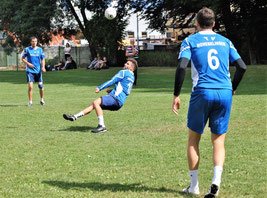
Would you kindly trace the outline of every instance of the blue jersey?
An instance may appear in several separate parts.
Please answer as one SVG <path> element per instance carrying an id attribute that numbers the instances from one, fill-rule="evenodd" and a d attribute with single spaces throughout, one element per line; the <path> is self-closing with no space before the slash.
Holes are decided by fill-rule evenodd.
<path id="1" fill-rule="evenodd" d="M 22 54 L 22 58 L 23 58 L 27 57 L 27 61 L 35 66 L 33 67 L 35 68 L 30 68 L 27 64 L 27 68 L 26 71 L 32 73 L 40 73 L 41 71 L 41 59 L 42 61 L 45 57 L 43 50 L 39 47 L 36 47 L 34 50 L 31 46 L 26 48 L 25 49 Z"/>
<path id="2" fill-rule="evenodd" d="M 132 71 L 128 70 L 120 70 L 112 79 L 99 86 L 98 88 L 100 91 L 114 84 L 115 84 L 115 88 L 108 94 L 113 96 L 120 101 L 122 105 L 123 105 L 131 90 L 134 82 L 134 74 Z"/>
<path id="3" fill-rule="evenodd" d="M 200 32 L 190 36 L 185 39 L 182 44 L 180 51 L 179 58 L 186 58 L 191 60 L 191 72 L 193 83 L 193 88 L 209 88 L 228 89 L 232 89 L 232 85 L 230 77 L 229 68 L 229 61 L 233 62 L 241 57 L 240 56 L 231 41 L 223 36 L 212 31 L 200 31 Z"/>

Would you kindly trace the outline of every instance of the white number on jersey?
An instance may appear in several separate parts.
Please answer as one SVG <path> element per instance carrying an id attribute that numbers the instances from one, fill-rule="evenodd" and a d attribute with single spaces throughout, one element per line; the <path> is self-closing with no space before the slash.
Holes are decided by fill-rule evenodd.
<path id="1" fill-rule="evenodd" d="M 130 82 L 128 85 L 128 94 L 130 94 L 132 87 L 133 83 Z"/>
<path id="2" fill-rule="evenodd" d="M 208 53 L 208 63 L 210 67 L 212 70 L 216 70 L 219 66 L 219 60 L 216 55 L 217 55 L 218 54 L 217 50 L 213 49 L 210 49 Z M 215 62 L 215 65 L 212 63 Z M 211 55 L 214 54 L 215 54 L 215 55 Z"/>

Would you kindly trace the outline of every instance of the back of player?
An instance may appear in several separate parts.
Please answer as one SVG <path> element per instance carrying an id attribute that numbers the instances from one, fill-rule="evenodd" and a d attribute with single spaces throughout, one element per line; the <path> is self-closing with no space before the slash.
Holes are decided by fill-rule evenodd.
<path id="1" fill-rule="evenodd" d="M 230 40 L 216 33 L 212 29 L 215 24 L 215 14 L 210 8 L 202 8 L 198 13 L 196 23 L 199 32 L 185 39 L 181 46 L 178 64 L 175 77 L 175 84 L 173 104 L 173 112 L 178 116 L 178 110 L 181 102 L 179 96 L 185 75 L 186 67 L 191 59 L 191 69 L 193 84 L 193 88 L 190 100 L 187 119 L 188 133 L 188 145 L 187 150 L 189 173 L 191 180 L 190 185 L 182 191 L 186 193 L 199 194 L 198 169 L 200 159 L 199 152 L 199 142 L 207 121 L 209 120 L 209 126 L 211 130 L 211 139 L 213 146 L 213 157 L 214 175 L 210 188 L 204 198 L 214 197 L 218 195 L 225 156 L 225 150 L 224 146 L 225 136 L 227 131 L 231 109 L 232 97 L 246 69 L 246 66 L 237 52 Z M 229 62 L 235 64 L 237 69 L 232 84 L 229 71 Z"/>
<path id="2" fill-rule="evenodd" d="M 229 60 L 232 62 L 240 58 L 240 57 L 230 40 L 212 31 L 202 31 L 185 39 L 182 45 L 182 49 L 179 55 L 179 58 L 183 57 L 184 58 L 191 59 L 192 66 L 191 70 L 192 72 L 193 88 L 209 88 L 228 89 L 232 90 L 232 85 L 230 77 L 229 68 Z"/>

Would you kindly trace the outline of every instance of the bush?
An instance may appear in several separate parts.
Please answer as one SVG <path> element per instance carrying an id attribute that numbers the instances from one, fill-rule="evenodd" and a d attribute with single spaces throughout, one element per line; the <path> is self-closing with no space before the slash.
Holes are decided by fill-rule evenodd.
<path id="1" fill-rule="evenodd" d="M 139 66 L 142 67 L 148 67 L 152 66 L 157 67 L 176 67 L 177 65 L 178 54 L 174 51 L 139 51 Z"/>
<path id="2" fill-rule="evenodd" d="M 45 65 L 54 65 L 58 63 L 59 62 L 58 59 L 45 59 Z"/>

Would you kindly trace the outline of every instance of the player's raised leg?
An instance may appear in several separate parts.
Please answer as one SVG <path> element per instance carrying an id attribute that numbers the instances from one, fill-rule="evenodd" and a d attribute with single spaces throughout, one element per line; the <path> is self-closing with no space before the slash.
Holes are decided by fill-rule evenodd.
<path id="1" fill-rule="evenodd" d="M 103 132 L 106 131 L 105 125 L 104 124 L 103 111 L 101 107 L 102 102 L 102 98 L 99 98 L 95 100 L 94 99 L 93 103 L 86 108 L 80 112 L 74 115 L 63 114 L 64 119 L 72 121 L 74 121 L 79 118 L 90 113 L 93 109 L 95 109 L 98 119 L 99 123 L 96 129 L 94 129 L 91 131 L 95 133 L 99 132 Z"/>
<path id="2" fill-rule="evenodd" d="M 33 82 L 28 82 L 28 93 L 29 101 L 28 106 L 32 106 L 32 100 L 33 86 Z"/>
<path id="3" fill-rule="evenodd" d="M 191 181 L 189 186 L 185 189 L 183 189 L 183 192 L 188 193 L 196 194 L 200 194 L 199 190 L 198 179 L 198 168 L 200 159 L 199 152 L 199 143 L 201 136 L 202 135 L 189 129 L 188 136 L 188 144 L 187 155 L 188 159 L 189 173 Z"/>

